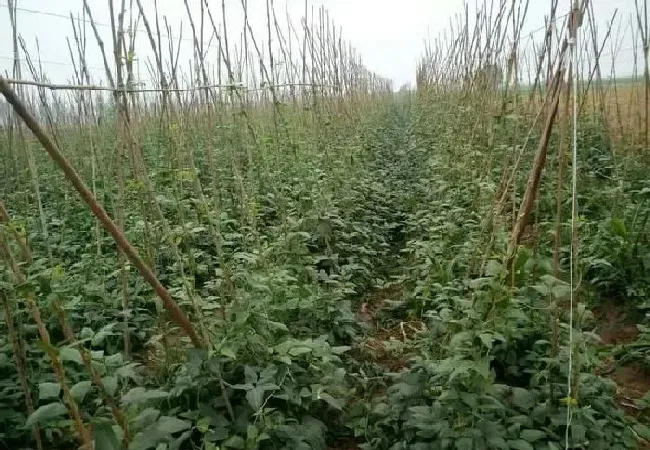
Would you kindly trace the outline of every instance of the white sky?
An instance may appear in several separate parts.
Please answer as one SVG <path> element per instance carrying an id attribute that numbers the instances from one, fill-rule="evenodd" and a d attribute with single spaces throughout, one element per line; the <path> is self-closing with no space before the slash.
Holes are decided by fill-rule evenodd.
<path id="1" fill-rule="evenodd" d="M 425 38 L 436 35 L 449 26 L 450 19 L 463 10 L 463 0 L 308 0 L 316 9 L 324 3 L 335 24 L 343 29 L 343 37 L 355 46 L 368 68 L 393 80 L 397 89 L 402 83 L 414 83 L 416 64 L 423 51 Z M 37 38 L 40 45 L 40 54 L 45 72 L 52 82 L 66 82 L 72 78 L 72 70 L 65 37 L 72 39 L 70 20 L 46 13 L 68 15 L 71 11 L 75 16 L 82 11 L 82 0 L 16 0 L 19 8 L 37 10 L 42 13 L 18 12 L 19 30 L 35 58 Z M 629 25 L 634 8 L 634 0 L 592 0 L 601 30 L 617 7 L 621 31 L 621 51 L 616 60 L 618 75 L 629 74 L 632 70 L 634 40 Z M 177 35 L 179 26 L 183 21 L 184 51 L 186 62 L 191 55 L 190 27 L 182 0 L 158 0 L 160 13 L 167 16 Z M 6 0 L 0 1 L 0 72 L 11 71 L 11 30 Z M 285 11 L 290 15 L 295 27 L 300 31 L 300 22 L 304 9 L 304 0 L 275 0 L 276 11 L 282 24 L 286 24 Z M 248 0 L 250 20 L 259 41 L 266 40 L 264 25 L 266 0 Z M 525 30 L 531 31 L 544 25 L 544 16 L 548 13 L 550 0 L 531 0 Z M 231 41 L 237 41 L 243 23 L 240 0 L 226 0 Z M 103 73 L 101 60 L 91 32 L 88 27 L 89 48 L 88 63 L 93 69 L 91 73 L 99 78 Z M 102 24 L 110 23 L 106 0 L 90 0 L 95 20 Z M 141 60 L 149 55 L 149 43 L 143 32 L 137 40 L 136 53 Z M 213 14 L 220 19 L 221 0 L 211 0 Z M 189 0 L 197 22 L 200 0 Z M 559 13 L 567 13 L 570 0 L 560 0 Z M 100 27 L 104 39 L 110 51 L 110 39 L 107 27 Z M 604 72 L 608 75 L 610 62 L 605 57 Z M 145 5 L 153 6 L 153 0 L 142 0 Z M 23 78 L 31 77 L 23 67 Z M 147 77 L 146 70 L 141 66 L 142 76 Z M 140 24 L 139 30 L 144 32 L 144 26 Z M 604 53 L 611 53 L 608 46 Z"/>

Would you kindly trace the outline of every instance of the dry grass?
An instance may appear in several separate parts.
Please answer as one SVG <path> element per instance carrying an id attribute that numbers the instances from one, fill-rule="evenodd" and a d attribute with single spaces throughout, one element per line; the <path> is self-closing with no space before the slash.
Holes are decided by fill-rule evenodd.
<path id="1" fill-rule="evenodd" d="M 643 82 L 627 81 L 610 81 L 589 91 L 585 100 L 583 113 L 598 115 L 603 111 L 612 139 L 616 142 L 631 144 L 637 144 L 643 142 L 645 126 L 644 122 L 645 118 L 645 86 Z"/>

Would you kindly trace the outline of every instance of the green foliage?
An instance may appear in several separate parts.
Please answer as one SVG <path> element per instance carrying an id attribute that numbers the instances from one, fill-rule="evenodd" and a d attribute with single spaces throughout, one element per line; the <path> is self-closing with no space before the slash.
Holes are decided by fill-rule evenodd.
<path id="1" fill-rule="evenodd" d="M 418 143 L 413 158 L 434 175 L 422 179 L 417 196 L 423 208 L 413 209 L 406 219 L 405 267 L 408 290 L 404 296 L 403 307 L 426 323 L 426 331 L 418 334 L 411 344 L 414 348 L 408 370 L 386 374 L 387 390 L 356 415 L 356 423 L 366 425 L 363 435 L 368 437 L 364 449 L 564 449 L 567 402 L 571 403 L 572 419 L 569 440 L 571 448 L 637 448 L 637 437 L 644 427 L 625 416 L 614 400 L 615 384 L 592 374 L 598 359 L 592 348 L 594 338 L 585 325 L 589 314 L 584 305 L 578 305 L 575 316 L 574 347 L 580 364 L 574 368 L 572 397 L 567 399 L 567 327 L 560 322 L 556 336 L 553 325 L 557 306 L 570 293 L 567 283 L 551 276 L 550 252 L 544 247 L 533 253 L 522 248 L 510 274 L 494 259 L 486 259 L 482 265 L 475 260 L 485 250 L 484 219 L 490 215 L 496 186 L 489 171 L 474 179 L 460 172 L 474 170 L 460 154 L 448 155 L 444 147 L 435 152 L 417 149 L 439 148 L 441 138 L 458 118 L 438 116 L 424 103 L 415 115 Z M 614 221 L 610 229 L 613 236 L 625 241 L 629 232 L 622 222 Z M 492 236 L 494 253 L 505 250 L 505 237 L 496 230 Z M 641 273 L 631 273 L 629 277 L 617 280 L 620 284 L 643 280 Z M 456 136 L 450 135 L 441 139 L 453 150 Z M 596 252 L 586 235 L 581 244 Z M 603 250 L 616 252 L 619 247 L 611 246 Z"/>
<path id="2" fill-rule="evenodd" d="M 155 185 L 155 199 L 167 223 L 162 223 L 146 200 L 146 185 L 133 178 L 126 185 L 126 234 L 155 268 L 159 277 L 211 343 L 208 351 L 185 350 L 185 342 L 165 320 L 159 301 L 128 264 L 120 268 L 117 252 L 107 236 L 97 237 L 93 220 L 80 202 L 57 194 L 68 189 L 49 166 L 42 162 L 43 193 L 48 202 L 49 240 L 44 240 L 30 204 L 19 201 L 24 192 L 16 191 L 8 199 L 8 204 L 26 208 L 12 210 L 13 226 L 24 223 L 35 261 L 25 265 L 27 283 L 15 287 L 10 267 L 3 266 L 3 288 L 10 296 L 14 323 L 27 344 L 28 378 L 35 396 L 36 411 L 28 418 L 10 344 L 4 337 L 0 342 L 0 359 L 3 425 L 0 438 L 6 445 L 31 442 L 30 426 L 39 423 L 52 448 L 69 448 L 75 442 L 73 422 L 62 402 L 62 392 L 30 320 L 25 296 L 35 297 L 55 348 L 64 366 L 67 383 L 85 421 L 91 423 L 97 448 L 121 449 L 123 433 L 85 369 L 78 345 L 91 350 L 92 364 L 108 394 L 126 414 L 133 449 L 166 448 L 279 448 L 325 449 L 329 430 L 344 429 L 344 411 L 356 392 L 344 365 L 349 350 L 362 331 L 355 313 L 363 293 L 385 279 L 398 256 L 400 240 L 401 181 L 386 170 L 383 159 L 397 146 L 399 120 L 380 109 L 354 125 L 349 116 L 332 118 L 321 136 L 310 135 L 299 116 L 289 123 L 301 145 L 297 159 L 284 158 L 285 145 L 270 128 L 267 145 L 267 171 L 245 181 L 248 203 L 242 205 L 235 176 L 218 167 L 220 181 L 219 216 L 212 216 L 215 198 L 202 202 L 192 184 L 199 178 L 205 187 L 211 182 L 205 170 L 160 166 L 148 174 Z M 154 123 L 144 129 L 143 150 L 150 159 L 172 143 Z M 126 274 L 130 310 L 121 311 L 121 277 Z M 115 195 L 114 186 L 99 179 L 97 185 L 106 199 Z M 77 343 L 68 342 L 61 318 L 77 333 Z M 198 167 L 206 168 L 205 147 L 198 155 Z M 130 355 L 124 354 L 125 334 L 130 337 Z M 214 245 L 214 228 L 218 228 L 220 255 Z M 202 147 L 209 135 L 195 137 L 197 146 Z M 103 144 L 108 154 L 112 142 L 108 138 Z M 48 244 L 55 259 L 47 257 Z M 107 202 L 112 214 L 116 205 Z"/>
<path id="3" fill-rule="evenodd" d="M 13 313 L 1 322 L 13 324 L 25 347 L 26 372 L 36 411 L 28 415 L 12 345 L 3 327 L 0 337 L 0 440 L 3 446 L 34 445 L 30 427 L 38 423 L 51 449 L 76 446 L 74 427 L 46 351 L 55 350 L 64 365 L 66 382 L 98 449 L 121 450 L 124 434 L 85 367 L 80 344 L 90 351 L 92 368 L 125 416 L 131 437 L 129 449 L 281 449 L 324 450 L 341 438 L 356 438 L 365 449 L 499 449 L 550 450 L 563 448 L 568 402 L 572 407 L 570 437 L 571 448 L 632 449 L 648 429 L 625 415 L 616 404 L 614 383 L 593 374 L 598 361 L 584 297 L 575 303 L 573 394 L 567 395 L 568 331 L 566 312 L 569 226 L 561 220 L 560 262 L 554 277 L 550 235 L 554 231 L 556 181 L 545 181 L 535 214 L 541 230 L 536 246 L 521 247 L 510 271 L 501 264 L 508 240 L 507 218 L 494 216 L 494 202 L 500 195 L 501 163 L 516 154 L 522 118 L 513 113 L 495 118 L 477 114 L 485 105 L 452 107 L 404 92 L 390 103 L 378 98 L 345 114 L 331 105 L 318 111 L 318 119 L 284 105 L 287 139 L 264 111 L 250 110 L 257 136 L 244 135 L 240 117 L 219 117 L 215 124 L 160 127 L 157 121 L 141 123 L 142 151 L 153 193 L 142 178 L 129 175 L 124 191 L 125 230 L 208 344 L 205 350 L 192 349 L 167 317 L 157 297 L 128 264 L 122 264 L 114 246 L 46 161 L 38 160 L 50 236 L 43 236 L 30 188 L 23 185 L 7 196 L 15 229 L 26 236 L 35 258 L 21 266 L 27 281 L 18 285 L 3 258 L 1 284 Z M 580 138 L 587 151 L 580 224 L 580 260 L 587 298 L 639 300 L 648 293 L 648 185 L 642 179 L 618 184 L 610 181 L 620 167 L 595 123 Z M 104 135 L 97 150 L 107 167 L 94 183 L 112 215 L 118 210 L 111 130 L 99 129 Z M 377 288 L 400 288 L 399 295 L 381 300 L 369 324 L 357 312 Z M 26 302 L 28 297 L 36 300 L 51 338 L 51 348 L 41 345 Z M 401 329 L 401 340 L 389 335 L 381 345 L 388 358 L 368 351 L 368 340 L 384 340 L 374 328 Z M 628 359 L 646 361 L 648 334 L 644 328 Z M 406 335 L 405 322 L 418 320 L 423 326 Z M 71 342 L 62 319 L 76 332 L 76 342 Z M 76 160 L 88 175 L 88 162 L 77 153 Z M 526 181 L 518 172 L 513 181 L 519 190 Z M 20 247 L 10 239 L 11 252 L 20 255 Z M 487 127 L 470 140 L 473 127 Z M 398 358 L 400 369 L 383 359 Z M 571 205 L 561 205 L 564 220 Z M 7 225 L 0 232 L 13 236 Z"/>

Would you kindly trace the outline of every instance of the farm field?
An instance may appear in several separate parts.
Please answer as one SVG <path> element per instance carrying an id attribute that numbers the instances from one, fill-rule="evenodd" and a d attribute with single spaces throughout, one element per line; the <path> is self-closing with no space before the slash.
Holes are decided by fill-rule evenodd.
<path id="1" fill-rule="evenodd" d="M 282 28 L 272 1 L 264 2 L 266 27 L 261 33 L 245 21 L 242 31 L 226 23 L 225 4 L 201 3 L 199 17 L 187 6 L 193 52 L 191 70 L 182 72 L 172 32 L 156 11 L 137 1 L 112 5 L 109 39 L 101 40 L 90 2 L 83 1 L 83 20 L 70 18 L 73 84 L 52 84 L 18 37 L 17 12 L 9 1 L 15 55 L 29 62 L 0 80 L 0 449 L 261 450 L 529 450 L 650 448 L 650 202 L 648 110 L 649 74 L 605 79 L 592 52 L 588 70 L 576 72 L 570 40 L 573 28 L 587 41 L 595 12 L 588 2 L 577 2 L 571 15 L 552 6 L 530 86 L 520 86 L 518 40 L 525 21 L 527 2 L 493 2 L 458 19 L 464 22 L 426 43 L 415 71 L 416 85 L 395 90 L 392 81 L 368 70 L 351 44 L 344 41 L 323 7 Z M 136 83 L 134 27 L 145 33 L 151 54 L 147 87 Z M 100 53 L 107 72 L 101 83 L 89 74 L 85 54 Z M 217 56 L 211 59 L 203 46 L 208 34 Z M 639 19 L 638 36 L 648 36 L 648 27 Z M 646 14 L 640 1 L 631 14 Z"/>

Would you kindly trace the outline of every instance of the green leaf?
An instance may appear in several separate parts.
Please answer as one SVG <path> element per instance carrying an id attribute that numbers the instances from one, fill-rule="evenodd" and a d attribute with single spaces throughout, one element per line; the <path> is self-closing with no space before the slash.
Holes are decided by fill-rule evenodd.
<path id="1" fill-rule="evenodd" d="M 290 357 L 286 355 L 282 356 L 276 356 L 275 359 L 276 361 L 280 362 L 289 366 L 292 364 L 292 361 Z"/>
<path id="2" fill-rule="evenodd" d="M 147 390 L 141 387 L 133 388 L 122 397 L 121 401 L 125 406 L 144 403 L 153 400 L 158 400 L 167 398 L 170 395 L 166 392 L 158 389 L 152 390 Z"/>
<path id="3" fill-rule="evenodd" d="M 287 327 L 284 323 L 267 320 L 266 323 L 268 327 L 271 331 L 282 331 L 287 332 L 289 331 Z"/>
<path id="4" fill-rule="evenodd" d="M 230 434 L 229 429 L 222 426 L 218 426 L 209 431 L 210 432 L 208 438 L 209 439 L 217 441 L 222 441 L 226 440 L 229 436 Z"/>
<path id="5" fill-rule="evenodd" d="M 245 375 L 245 379 L 247 384 L 256 384 L 258 380 L 258 376 L 256 370 L 250 366 L 246 365 L 244 368 Z"/>
<path id="6" fill-rule="evenodd" d="M 131 421 L 132 426 L 138 429 L 143 429 L 150 426 L 156 422 L 160 415 L 160 411 L 154 408 L 148 407 L 143 410 L 134 418 Z"/>
<path id="7" fill-rule="evenodd" d="M 208 417 L 202 417 L 196 424 L 196 429 L 205 434 L 206 433 L 208 432 L 211 423 L 211 419 Z"/>
<path id="8" fill-rule="evenodd" d="M 30 415 L 26 422 L 26 427 L 30 428 L 38 424 L 43 423 L 51 419 L 59 417 L 64 415 L 67 413 L 67 409 L 63 403 L 59 402 L 55 402 L 44 405 L 40 407 Z"/>
<path id="9" fill-rule="evenodd" d="M 617 235 L 625 239 L 627 236 L 627 230 L 625 224 L 623 220 L 619 218 L 613 218 L 611 221 L 611 227 L 613 232 Z"/>
<path id="10" fill-rule="evenodd" d="M 460 392 L 459 393 L 459 397 L 465 404 L 469 406 L 473 409 L 477 409 L 477 395 L 472 393 Z"/>
<path id="11" fill-rule="evenodd" d="M 265 369 L 261 371 L 259 375 L 259 379 L 258 383 L 266 383 L 273 382 L 278 371 L 278 368 L 274 365 L 270 365 L 265 368 Z M 272 389 L 277 389 L 277 387 L 276 387 Z M 266 390 L 270 390 L 267 387 Z"/>
<path id="12" fill-rule="evenodd" d="M 240 436 L 232 436 L 222 444 L 224 447 L 238 449 L 244 449 L 245 447 L 245 440 Z"/>
<path id="13" fill-rule="evenodd" d="M 122 353 L 116 353 L 116 354 L 108 356 L 105 358 L 105 362 L 107 366 L 115 367 L 120 366 L 123 364 L 124 360 Z"/>
<path id="14" fill-rule="evenodd" d="M 343 409 L 343 405 L 336 399 L 329 394 L 324 392 L 323 392 L 319 394 L 319 398 L 323 400 L 327 403 L 332 407 L 338 410 L 342 410 Z"/>
<path id="15" fill-rule="evenodd" d="M 515 269 L 518 270 L 524 267 L 527 262 L 529 261 L 532 256 L 532 254 L 530 250 L 525 247 L 521 247 L 518 251 L 514 266 Z"/>
<path id="16" fill-rule="evenodd" d="M 178 437 L 171 442 L 170 443 L 168 447 L 168 450 L 179 450 L 182 444 L 188 439 L 189 439 L 192 434 L 192 430 L 187 430 Z"/>
<path id="17" fill-rule="evenodd" d="M 65 347 L 59 350 L 59 354 L 61 361 L 69 361 L 74 362 L 81 365 L 83 364 L 83 360 L 80 352 L 78 349 L 70 347 Z"/>
<path id="18" fill-rule="evenodd" d="M 222 347 L 220 350 L 220 354 L 227 357 L 234 359 L 237 357 L 235 352 L 232 348 L 228 347 Z"/>
<path id="19" fill-rule="evenodd" d="M 512 440 L 508 441 L 508 444 L 510 449 L 519 450 L 534 450 L 534 447 L 528 442 L 524 440 L 518 439 L 516 440 Z"/>
<path id="20" fill-rule="evenodd" d="M 170 442 L 172 434 L 191 428 L 191 423 L 171 416 L 162 416 L 153 424 L 148 427 L 140 433 L 138 433 L 129 446 L 129 450 L 145 450 L 156 447 L 160 442 Z"/>
<path id="21" fill-rule="evenodd" d="M 508 449 L 508 445 L 505 440 L 505 439 L 499 436 L 495 436 L 487 439 L 487 441 L 490 445 L 493 448 L 497 449 L 506 450 Z"/>
<path id="22" fill-rule="evenodd" d="M 464 437 L 457 440 L 455 446 L 456 444 L 456 450 L 472 450 L 473 448 L 473 439 L 466 437 Z"/>
<path id="23" fill-rule="evenodd" d="M 141 384 L 140 383 L 141 378 L 135 370 L 140 364 L 136 363 L 130 363 L 120 367 L 115 371 L 115 375 L 121 378 L 128 378 L 132 380 L 137 384 Z"/>
<path id="24" fill-rule="evenodd" d="M 251 314 L 247 311 L 236 311 L 235 314 L 235 323 L 239 325 L 243 325 L 248 319 L 250 315 Z"/>
<path id="25" fill-rule="evenodd" d="M 308 347 L 301 346 L 299 347 L 293 347 L 289 349 L 288 354 L 292 356 L 298 356 L 302 354 L 311 353 L 312 349 Z"/>
<path id="26" fill-rule="evenodd" d="M 158 427 L 163 430 L 170 434 L 176 433 L 190 428 L 192 423 L 170 416 L 161 416 L 157 423 Z"/>
<path id="27" fill-rule="evenodd" d="M 332 347 L 331 350 L 333 354 L 338 355 L 342 354 L 352 349 L 351 348 L 350 346 L 338 346 L 336 347 Z"/>
<path id="28" fill-rule="evenodd" d="M 91 381 L 81 381 L 73 386 L 70 390 L 70 392 L 73 397 L 77 402 L 82 403 L 87 394 L 91 391 L 92 385 Z"/>
<path id="29" fill-rule="evenodd" d="M 246 398 L 249 404 L 254 411 L 258 411 L 261 407 L 263 403 L 264 389 L 258 386 L 246 392 Z"/>
<path id="30" fill-rule="evenodd" d="M 528 426 L 527 424 L 531 422 L 531 418 L 530 415 L 526 414 L 520 414 L 522 415 L 511 416 L 510 421 L 514 424 L 518 424 L 522 426 Z M 547 407 L 545 410 L 546 411 Z"/>
<path id="31" fill-rule="evenodd" d="M 503 267 L 498 261 L 494 260 L 489 260 L 486 265 L 485 272 L 486 276 L 490 277 L 494 277 L 498 275 L 503 271 Z"/>
<path id="32" fill-rule="evenodd" d="M 532 288 L 541 294 L 541 295 L 546 296 L 551 292 L 549 285 L 542 283 L 534 285 L 533 284 Z"/>
<path id="33" fill-rule="evenodd" d="M 279 386 L 273 383 L 262 383 L 264 384 L 259 384 L 256 386 L 265 391 L 273 391 L 279 389 Z"/>
<path id="34" fill-rule="evenodd" d="M 259 431 L 255 425 L 249 424 L 247 428 L 247 440 L 251 441 L 255 441 L 255 440 L 259 434 Z"/>
<path id="35" fill-rule="evenodd" d="M 650 441 L 650 428 L 647 426 L 640 423 L 638 423 L 632 426 L 635 433 L 640 437 L 648 441 Z"/>
<path id="36" fill-rule="evenodd" d="M 484 346 L 489 350 L 491 350 L 493 345 L 493 335 L 490 333 L 480 333 L 479 337 Z"/>
<path id="37" fill-rule="evenodd" d="M 583 425 L 577 424 L 573 424 L 571 427 L 571 436 L 573 440 L 573 441 L 582 443 L 586 438 L 586 429 Z"/>
<path id="38" fill-rule="evenodd" d="M 58 398 L 61 390 L 60 385 L 57 383 L 46 382 L 39 384 L 39 400 L 43 400 L 47 399 Z"/>
<path id="39" fill-rule="evenodd" d="M 87 327 L 84 327 L 79 333 L 79 339 L 83 340 L 92 338 L 93 334 L 94 336 L 94 332 L 91 328 Z"/>
<path id="40" fill-rule="evenodd" d="M 570 285 L 565 283 L 561 283 L 556 285 L 551 288 L 551 294 L 552 292 L 554 298 L 559 299 L 564 298 L 569 296 L 571 292 L 571 287 Z"/>
<path id="41" fill-rule="evenodd" d="M 113 396 L 117 390 L 118 385 L 118 381 L 117 377 L 111 376 L 107 376 L 102 379 L 102 382 L 106 391 L 108 395 Z"/>
<path id="42" fill-rule="evenodd" d="M 526 429 L 521 431 L 520 438 L 528 442 L 535 442 L 546 437 L 546 433 L 542 431 L 538 430 L 530 429 Z"/>
<path id="43" fill-rule="evenodd" d="M 117 324 L 113 322 L 106 325 L 92 337 L 91 344 L 94 346 L 98 346 L 104 343 L 106 337 L 117 334 L 112 330 Z"/>
<path id="44" fill-rule="evenodd" d="M 94 450 L 121 450 L 122 446 L 112 426 L 106 422 L 101 424 L 98 424 L 93 427 Z"/>
<path id="45" fill-rule="evenodd" d="M 536 403 L 534 394 L 523 388 L 515 387 L 512 390 L 512 403 L 517 407 L 525 410 L 529 410 L 533 408 Z"/>

